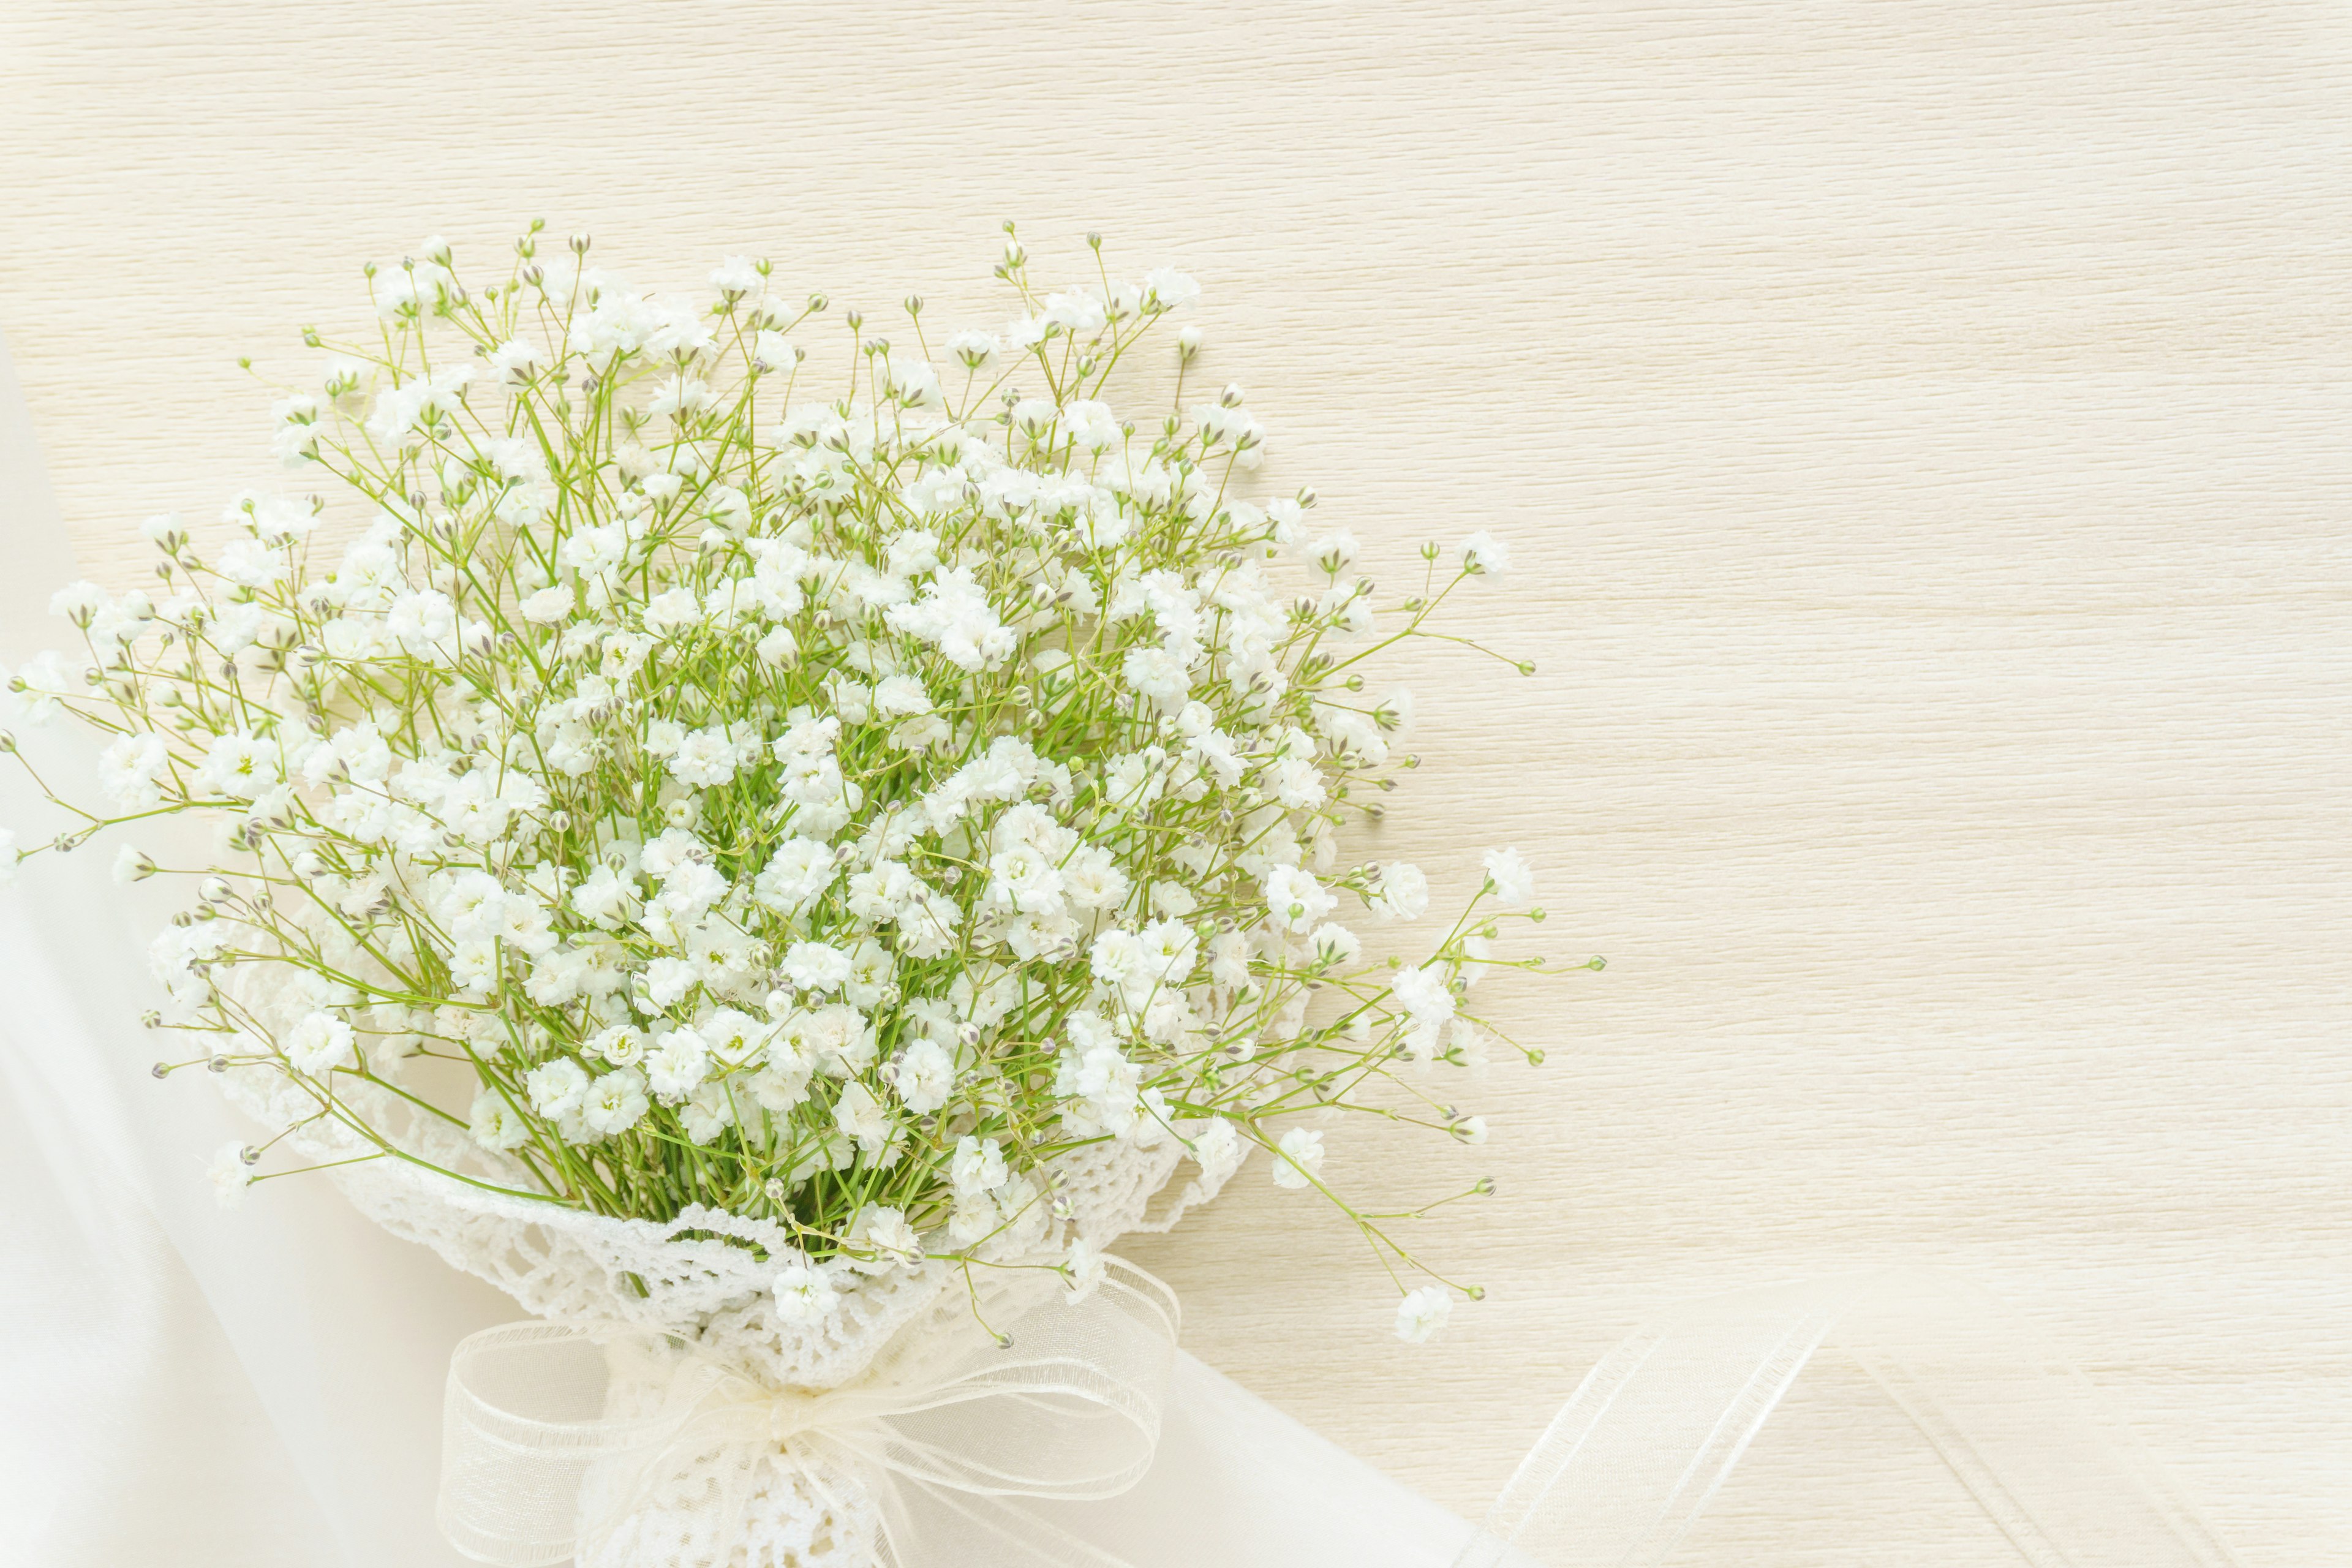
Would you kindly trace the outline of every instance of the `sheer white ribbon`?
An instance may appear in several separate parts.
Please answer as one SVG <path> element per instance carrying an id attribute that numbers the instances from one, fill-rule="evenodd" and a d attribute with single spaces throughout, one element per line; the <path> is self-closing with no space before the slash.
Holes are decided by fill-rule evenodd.
<path id="1" fill-rule="evenodd" d="M 1594 1367 L 1504 1489 L 1454 1568 L 1494 1568 L 1531 1560 L 1551 1568 L 1645 1568 L 1660 1563 L 1703 1512 L 1772 1411 L 1825 1342 L 1836 1342 L 1887 1392 L 2033 1568 L 2225 1568 L 2238 1562 L 2130 1435 L 2101 1415 L 2085 1381 L 2019 1316 L 1956 1278 L 1926 1269 L 1899 1269 L 1716 1297 L 1680 1307 L 1628 1339 Z"/>
<path id="2" fill-rule="evenodd" d="M 1113 1259 L 1106 1279 L 1075 1301 L 1053 1279 L 994 1291 L 902 1331 L 858 1382 L 828 1391 L 769 1388 L 684 1344 L 528 1321 L 483 1331 L 459 1344 L 448 1379 L 440 1520 L 451 1542 L 469 1556 L 508 1568 L 602 1559 L 605 1546 L 656 1498 L 673 1509 L 681 1496 L 725 1538 L 735 1530 L 763 1457 L 782 1452 L 814 1473 L 852 1476 L 879 1512 L 886 1563 L 1104 1564 L 1113 1560 L 1026 1511 L 1017 1500 L 1104 1500 L 1129 1489 L 1151 1468 L 1175 1352 L 1179 1312 L 1172 1291 L 1145 1272 Z"/>

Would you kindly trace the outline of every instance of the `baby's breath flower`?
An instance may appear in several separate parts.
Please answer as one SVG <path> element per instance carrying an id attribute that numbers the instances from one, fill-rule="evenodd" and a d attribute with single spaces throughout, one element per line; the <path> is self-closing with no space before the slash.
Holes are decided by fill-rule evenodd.
<path id="1" fill-rule="evenodd" d="M 1378 876 L 1365 896 L 1368 906 L 1378 918 L 1384 921 L 1414 921 L 1426 912 L 1430 900 L 1430 889 L 1426 877 L 1418 868 L 1405 862 L 1391 862 L 1381 867 Z"/>
<path id="2" fill-rule="evenodd" d="M 1499 576 L 1508 573 L 1511 564 L 1507 547 L 1488 532 L 1480 531 L 1467 537 L 1460 547 L 1464 572 L 1475 575 Z"/>
<path id="3" fill-rule="evenodd" d="M 1534 872 L 1516 847 L 1487 851 L 1483 862 L 1495 899 L 1507 909 L 1524 908 L 1534 898 Z"/>
<path id="4" fill-rule="evenodd" d="M 1445 1325 L 1452 1310 L 1452 1296 L 1443 1286 L 1428 1285 L 1405 1293 L 1397 1309 L 1395 1322 L 1397 1337 L 1407 1343 L 1424 1343 Z"/>
<path id="5" fill-rule="evenodd" d="M 1017 240 L 1001 268 L 1024 312 L 1000 332 L 908 331 L 887 342 L 856 312 L 836 354 L 803 341 L 824 300 L 783 300 L 763 261 L 727 257 L 701 297 L 647 295 L 585 259 L 584 237 L 475 295 L 441 241 L 371 273 L 385 351 L 331 359 L 270 408 L 279 453 L 332 495 L 241 491 L 198 542 L 176 515 L 142 526 L 162 556 L 153 596 L 75 583 L 54 598 L 73 651 L 39 655 L 5 682 L 27 723 L 67 710 L 108 730 L 89 831 L 158 813 L 211 814 L 224 832 L 194 907 L 150 951 L 170 1025 L 196 1026 L 222 1070 L 291 1078 L 290 1094 L 383 1148 L 426 1098 L 470 1139 L 465 1178 L 599 1212 L 668 1222 L 693 1207 L 791 1222 L 806 1251 L 778 1258 L 772 1310 L 785 1325 L 821 1321 L 860 1280 L 943 1256 L 1051 1268 L 1081 1297 L 1103 1281 L 1102 1237 L 1080 1235 L 1058 1177 L 1068 1159 L 1180 1148 L 1212 1191 L 1264 1143 L 1279 1185 L 1319 1185 L 1323 1133 L 1290 1124 L 1305 1110 L 1383 1109 L 1368 1082 L 1484 1054 L 1463 996 L 1495 959 L 1485 917 L 1455 921 L 1409 969 L 1369 965 L 1340 895 L 1383 921 L 1425 919 L 1433 890 L 1417 868 L 1352 860 L 1346 832 L 1394 781 L 1411 698 L 1365 696 L 1365 665 L 1391 638 L 1415 637 L 1462 582 L 1507 569 L 1503 546 L 1474 534 L 1453 577 L 1381 602 L 1345 527 L 1305 548 L 1312 490 L 1269 499 L 1255 480 L 1270 436 L 1238 388 L 1197 384 L 1198 328 L 1174 334 L 1186 388 L 1177 414 L 1124 415 L 1106 378 L 1199 287 L 1172 268 L 1036 291 Z M 1505 849 L 1486 856 L 1483 895 L 1511 910 L 1533 896 L 1526 862 Z M 1425 1338 L 1450 1298 L 1423 1289 L 1400 1331 Z M 215 1173 L 230 1198 L 252 1178 L 236 1144 Z M 156 875 L 152 858 L 123 847 L 118 877 Z M 1486 1122 L 1446 1111 L 1451 1135 L 1475 1143 Z M 0 882 L 15 874 L 18 840 L 0 828 Z"/>
<path id="6" fill-rule="evenodd" d="M 220 1206 L 232 1209 L 241 1204 L 256 1173 L 253 1163 L 247 1160 L 247 1148 L 237 1141 L 232 1141 L 220 1146 L 209 1166 L 207 1173 Z"/>
<path id="7" fill-rule="evenodd" d="M 1306 1188 L 1319 1175 L 1324 1157 L 1323 1136 L 1319 1131 L 1294 1127 L 1283 1134 L 1276 1147 L 1272 1170 L 1273 1178 L 1276 1185 L 1294 1189 Z"/>
<path id="8" fill-rule="evenodd" d="M 357 1065 L 354 1031 L 348 1022 L 323 1012 L 313 1012 L 303 1018 L 293 1029 L 285 1043 L 286 1056 L 297 1072 L 319 1078 L 331 1071 Z"/>
<path id="9" fill-rule="evenodd" d="M 832 1312 L 838 1294 L 829 1276 L 816 1264 L 803 1258 L 789 1261 L 777 1274 L 772 1287 L 780 1322 L 795 1326 L 821 1322 Z"/>

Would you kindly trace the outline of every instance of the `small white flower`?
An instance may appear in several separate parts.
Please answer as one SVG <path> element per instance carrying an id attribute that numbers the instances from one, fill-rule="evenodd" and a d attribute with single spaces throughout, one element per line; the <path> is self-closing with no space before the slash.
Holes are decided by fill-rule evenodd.
<path id="1" fill-rule="evenodd" d="M 698 1143 L 708 1144 L 716 1141 L 725 1129 L 736 1122 L 736 1112 L 725 1081 L 714 1079 L 696 1089 L 679 1110 L 680 1123 L 690 1139 Z"/>
<path id="2" fill-rule="evenodd" d="M 1336 577 L 1356 560 L 1360 548 L 1358 540 L 1349 532 L 1341 529 L 1318 542 L 1308 552 L 1308 558 L 1328 575 Z"/>
<path id="3" fill-rule="evenodd" d="M 866 1268 L 913 1267 L 922 1262 L 923 1251 L 921 1241 L 901 1210 L 894 1206 L 867 1205 L 854 1217 L 845 1242 L 852 1253 L 871 1253 L 871 1258 L 857 1260 Z"/>
<path id="4" fill-rule="evenodd" d="M 788 915 L 797 913 L 835 883 L 841 868 L 831 847 L 813 838 L 796 837 L 786 840 L 776 851 L 754 882 L 753 896 L 766 907 Z"/>
<path id="5" fill-rule="evenodd" d="M 710 273 L 709 281 L 724 297 L 738 298 L 761 292 L 764 282 L 760 265 L 751 258 L 741 256 L 730 256 Z"/>
<path id="6" fill-rule="evenodd" d="M 1202 1180 L 1211 1185 L 1221 1184 L 1234 1174 L 1246 1156 L 1249 1147 L 1231 1121 L 1220 1119 L 1211 1122 L 1190 1140 L 1190 1151 L 1192 1158 L 1202 1173 Z"/>
<path id="7" fill-rule="evenodd" d="M 1391 999 L 1404 1009 L 1408 1016 L 1406 1042 L 1417 1058 L 1426 1060 L 1435 1055 L 1441 1031 L 1454 1016 L 1457 1000 L 1442 972 L 1433 965 L 1403 968 L 1390 978 Z"/>
<path id="8" fill-rule="evenodd" d="M 1327 922 L 1315 928 L 1307 939 L 1318 962 L 1343 968 L 1355 963 L 1361 953 L 1361 940 L 1354 931 L 1335 923 Z"/>
<path id="9" fill-rule="evenodd" d="M 1284 930 L 1299 933 L 1308 932 L 1337 908 L 1337 900 L 1310 873 L 1296 867 L 1285 866 L 1274 868 L 1265 878 L 1264 889 L 1272 923 Z"/>
<path id="10" fill-rule="evenodd" d="M 572 907 L 584 918 L 600 926 L 610 927 L 624 919 L 634 919 L 640 900 L 634 883 L 609 866 L 599 865 L 569 896 Z"/>
<path id="11" fill-rule="evenodd" d="M 208 1169 L 208 1176 L 221 1208 L 233 1208 L 241 1204 L 255 1175 L 254 1167 L 246 1163 L 244 1145 L 233 1140 L 220 1146 Z"/>
<path id="12" fill-rule="evenodd" d="M 1183 662 L 1169 651 L 1156 647 L 1139 647 L 1128 652 L 1122 666 L 1122 678 L 1129 688 L 1164 705 L 1181 703 L 1189 689 L 1189 676 Z"/>
<path id="13" fill-rule="evenodd" d="M 534 592 L 521 600 L 518 607 L 524 619 L 537 625 L 550 625 L 564 620 L 576 608 L 576 595 L 571 585 L 559 584 Z"/>
<path id="14" fill-rule="evenodd" d="M 872 700 L 875 710 L 881 713 L 894 715 L 917 715 L 931 712 L 934 705 L 921 681 L 914 676 L 900 675 L 887 678 L 877 685 Z"/>
<path id="15" fill-rule="evenodd" d="M 1108 1265 L 1106 1257 L 1095 1244 L 1081 1237 L 1072 1243 L 1062 1268 L 1066 1287 L 1066 1299 L 1073 1302 L 1083 1301 L 1092 1295 L 1107 1278 Z"/>
<path id="16" fill-rule="evenodd" d="M 786 628 L 778 626 L 764 634 L 754 646 L 754 653 L 762 663 L 772 668 L 789 668 L 795 662 L 799 647 L 793 634 Z"/>
<path id="17" fill-rule="evenodd" d="M 1424 1343 L 1445 1325 L 1452 1309 L 1452 1296 L 1442 1286 L 1423 1286 L 1406 1294 L 1398 1306 L 1395 1323 L 1397 1337 L 1407 1343 Z"/>
<path id="18" fill-rule="evenodd" d="M 779 1322 L 791 1326 L 804 1326 L 823 1321 L 834 1310 L 839 1295 L 829 1276 L 818 1266 L 803 1258 L 789 1262 L 776 1274 L 772 1286 Z"/>
<path id="19" fill-rule="evenodd" d="M 100 788 L 110 800 L 129 813 L 150 810 L 161 804 L 163 798 L 162 781 L 170 764 L 169 750 L 161 737 L 152 735 L 121 737 L 109 745 L 100 760 Z"/>
<path id="20" fill-rule="evenodd" d="M 80 580 L 54 592 L 49 602 L 49 611 L 52 616 L 67 619 L 80 626 L 88 626 L 95 616 L 108 605 L 108 595 L 99 585 L 87 580 Z"/>
<path id="21" fill-rule="evenodd" d="M 645 1079 L 635 1068 L 618 1068 L 594 1080 L 581 1101 L 581 1118 L 593 1129 L 607 1134 L 620 1133 L 636 1123 L 650 1108 L 645 1089 Z"/>
<path id="22" fill-rule="evenodd" d="M 835 1121 L 843 1134 L 856 1141 L 866 1153 L 877 1153 L 889 1140 L 893 1128 L 889 1114 L 868 1087 L 854 1079 L 845 1085 L 834 1107 Z"/>
<path id="23" fill-rule="evenodd" d="M 1418 868 L 1405 862 L 1391 862 L 1385 865 L 1366 897 L 1368 906 L 1379 920 L 1418 920 L 1429 909 L 1430 890 L 1426 877 Z"/>
<path id="24" fill-rule="evenodd" d="M 982 331 L 967 330 L 952 334 L 946 342 L 945 352 L 970 370 L 976 371 L 995 359 L 1001 352 L 1001 345 L 994 335 Z"/>
<path id="25" fill-rule="evenodd" d="M 348 1022 L 323 1012 L 312 1012 L 300 1020 L 289 1033 L 285 1044 L 286 1056 L 297 1071 L 311 1077 L 321 1077 L 335 1069 L 352 1068 L 357 1062 L 354 1031 Z"/>
<path id="26" fill-rule="evenodd" d="M 959 1139 L 950 1163 L 950 1176 L 952 1188 L 960 1196 L 977 1196 L 992 1191 L 1004 1184 L 1010 1173 L 999 1142 L 968 1134 Z"/>
<path id="27" fill-rule="evenodd" d="M 589 1075 L 580 1064 L 569 1058 L 557 1058 L 524 1074 L 524 1088 L 536 1114 L 551 1121 L 578 1113 L 590 1084 Z"/>
<path id="28" fill-rule="evenodd" d="M 817 942 L 801 942 L 792 944 L 782 965 L 785 973 L 799 989 L 822 994 L 837 991 L 850 979 L 854 963 L 849 954 L 827 943 Z"/>
<path id="29" fill-rule="evenodd" d="M 1080 334 L 1098 331 L 1108 323 L 1105 301 L 1091 289 L 1077 289 L 1047 295 L 1041 316 L 1043 321 L 1067 332 Z"/>
<path id="30" fill-rule="evenodd" d="M 661 1032 L 644 1058 L 644 1072 L 651 1091 L 672 1101 L 689 1094 L 702 1084 L 709 1071 L 709 1054 L 707 1043 L 695 1029 L 682 1027 Z"/>
<path id="31" fill-rule="evenodd" d="M 1507 574 L 1511 565 L 1507 548 L 1489 533 L 1483 531 L 1474 533 L 1464 541 L 1461 549 L 1464 571 L 1477 575 L 1499 576 Z"/>
<path id="32" fill-rule="evenodd" d="M 492 1151 L 510 1151 L 530 1140 L 529 1125 L 499 1091 L 486 1088 L 478 1094 L 472 1105 L 469 1119 L 471 1134 L 478 1145 Z"/>
<path id="33" fill-rule="evenodd" d="M 1493 882 L 1497 901 L 1507 908 L 1520 908 L 1530 902 L 1534 895 L 1534 872 L 1516 848 L 1505 848 L 1487 852 L 1483 859 L 1487 878 Z"/>
<path id="34" fill-rule="evenodd" d="M 954 1058 L 936 1042 L 925 1039 L 908 1047 L 897 1069 L 893 1088 L 910 1111 L 925 1114 L 940 1110 L 954 1092 L 956 1077 Z"/>
<path id="35" fill-rule="evenodd" d="M 1324 1159 L 1323 1136 L 1320 1131 L 1303 1128 L 1293 1128 L 1284 1133 L 1277 1145 L 1276 1154 L 1271 1168 L 1273 1179 L 1277 1186 L 1293 1189 L 1304 1189 L 1319 1174 Z"/>
<path id="36" fill-rule="evenodd" d="M 1147 272 L 1143 279 L 1143 292 L 1147 305 L 1160 310 L 1173 310 L 1190 303 L 1200 297 L 1201 288 L 1191 277 L 1174 268 L 1163 267 Z"/>
<path id="37" fill-rule="evenodd" d="M 544 363 L 543 356 L 537 346 L 520 337 L 504 342 L 488 356 L 488 363 L 495 378 L 504 384 L 520 385 L 528 382 Z"/>

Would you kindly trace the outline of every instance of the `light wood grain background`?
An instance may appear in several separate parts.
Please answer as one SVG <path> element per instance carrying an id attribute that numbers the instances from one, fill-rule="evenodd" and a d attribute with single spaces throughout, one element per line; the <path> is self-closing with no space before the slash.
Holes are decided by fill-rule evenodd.
<path id="1" fill-rule="evenodd" d="M 1941 1261 L 2047 1322 L 2253 1563 L 2352 1562 L 2352 779 L 2351 448 L 2352 12 L 2340 3 L 1188 5 L 374 5 L 13 0 L 0 12 L 0 307 L 78 549 L 100 576 L 137 570 L 130 523 L 267 478 L 263 400 L 232 358 L 296 371 L 295 324 L 353 318 L 358 265 L 438 232 L 487 258 L 530 216 L 596 232 L 604 257 L 647 285 L 692 283 L 726 250 L 770 254 L 784 278 L 875 310 L 919 290 L 940 319 L 1004 313 L 985 278 L 997 220 L 1017 216 L 1048 278 L 1099 227 L 1133 268 L 1171 260 L 1205 280 L 1209 374 L 1244 382 L 1276 434 L 1272 479 L 1307 484 L 1397 572 L 1427 533 L 1507 532 L 1526 567 L 1481 608 L 1493 637 L 1541 661 L 1530 681 L 1454 658 L 1420 658 L 1424 769 L 1379 841 L 1459 881 L 1479 845 L 1515 841 L 1543 867 L 1559 955 L 1609 954 L 1607 973 L 1511 991 L 1502 1014 L 1551 1059 L 1463 1088 L 1497 1126 L 1476 1154 L 1381 1133 L 1340 1140 L 1334 1163 L 1360 1193 L 1415 1196 L 1489 1169 L 1501 1195 L 1418 1239 L 1492 1299 L 1423 1351 L 1388 1338 L 1386 1280 L 1333 1217 L 1253 1173 L 1201 1223 L 1136 1255 L 1183 1289 L 1196 1352 L 1440 1500 L 1475 1514 L 1580 1372 L 1652 1305 L 1714 1289 L 1879 1258 Z M 1770 1564 L 1999 1561 L 1957 1490 L 1832 1374 L 1784 1415 L 1682 1561 Z"/>

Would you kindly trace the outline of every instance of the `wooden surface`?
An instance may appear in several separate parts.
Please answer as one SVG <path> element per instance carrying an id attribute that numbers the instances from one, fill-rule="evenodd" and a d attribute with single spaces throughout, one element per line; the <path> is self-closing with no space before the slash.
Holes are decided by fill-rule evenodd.
<path id="1" fill-rule="evenodd" d="M 1652 1305 L 1720 1287 L 1881 1258 L 1944 1262 L 2047 1322 L 2253 1563 L 2352 1562 L 2352 785 L 2346 766 L 2351 704 L 2352 16 L 2341 4 L 1150 5 L 816 11 L 773 5 L 10 3 L 0 26 L 0 307 L 78 549 L 118 581 L 139 564 L 129 525 L 166 506 L 202 515 L 268 468 L 263 402 L 232 357 L 296 372 L 295 324 L 352 319 L 359 263 L 440 232 L 487 259 L 528 216 L 596 231 L 604 258 L 647 285 L 694 282 L 723 251 L 769 253 L 787 279 L 877 311 L 912 289 L 942 319 L 1003 314 L 985 278 L 1000 217 L 1018 216 L 1047 277 L 1097 227 L 1130 270 L 1171 260 L 1204 280 L 1209 374 L 1243 381 L 1276 433 L 1270 479 L 1307 483 L 1397 572 L 1424 533 L 1506 532 L 1526 568 L 1486 601 L 1491 636 L 1542 664 L 1531 681 L 1452 658 L 1421 659 L 1423 770 L 1381 841 L 1459 882 L 1476 846 L 1516 841 L 1543 869 L 1559 955 L 1609 954 L 1607 973 L 1512 990 L 1503 1014 L 1551 1059 L 1464 1088 L 1497 1127 L 1478 1152 L 1336 1131 L 1334 1167 L 1369 1198 L 1427 1195 L 1489 1169 L 1501 1194 L 1415 1239 L 1492 1299 L 1422 1351 L 1388 1337 L 1388 1284 L 1334 1218 L 1252 1172 L 1202 1222 L 1135 1254 L 1183 1289 L 1196 1352 L 1444 1502 L 1475 1513 L 1584 1368 Z M 1954 1486 L 1828 1376 L 1778 1423 L 1680 1562 L 1791 1564 L 1999 1561 Z"/>

